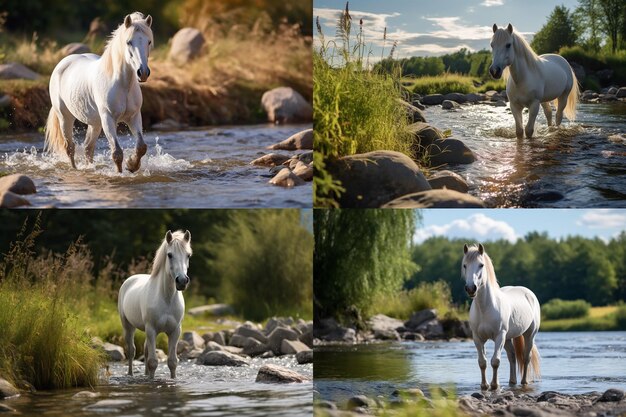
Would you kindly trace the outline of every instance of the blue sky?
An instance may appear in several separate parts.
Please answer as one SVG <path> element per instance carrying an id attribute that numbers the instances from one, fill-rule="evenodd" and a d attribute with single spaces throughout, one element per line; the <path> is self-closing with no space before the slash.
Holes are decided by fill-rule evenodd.
<path id="1" fill-rule="evenodd" d="M 473 51 L 488 48 L 493 24 L 504 25 L 510 23 L 529 40 L 545 23 L 549 15 L 556 5 L 564 5 L 572 11 L 576 8 L 579 0 L 417 0 L 413 1 L 399 0 L 357 0 L 349 2 L 353 25 L 356 31 L 360 18 L 364 19 L 364 31 L 367 43 L 372 50 L 372 61 L 380 57 L 384 28 L 387 27 L 387 41 L 385 51 L 387 56 L 392 42 L 398 40 L 396 57 L 423 56 L 441 55 L 465 47 Z M 319 16 L 326 39 L 334 37 L 337 18 L 346 5 L 345 0 L 314 0 L 314 18 Z"/>
<path id="2" fill-rule="evenodd" d="M 552 238 L 562 238 L 572 235 L 578 235 L 590 238 L 598 237 L 606 241 L 616 236 L 622 231 L 626 230 L 626 209 L 471 209 L 428 209 L 421 211 L 423 218 L 423 225 L 416 231 L 414 240 L 419 243 L 432 236 L 445 236 L 453 238 L 466 238 L 469 243 L 501 239 L 513 241 L 531 231 L 547 232 Z"/>

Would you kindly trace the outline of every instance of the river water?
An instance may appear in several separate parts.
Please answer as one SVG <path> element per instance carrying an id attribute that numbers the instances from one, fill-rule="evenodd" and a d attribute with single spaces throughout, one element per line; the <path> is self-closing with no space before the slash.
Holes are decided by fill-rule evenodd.
<path id="1" fill-rule="evenodd" d="M 315 389 L 323 399 L 341 402 L 356 394 L 363 394 L 373 397 L 381 395 L 387 399 L 396 388 L 420 388 L 426 393 L 431 386 L 453 387 L 460 396 L 480 391 L 480 374 L 475 347 L 472 341 L 453 342 L 435 341 L 431 342 L 401 342 L 347 346 L 315 346 Z M 536 394 L 549 390 L 572 394 L 593 391 L 603 391 L 612 387 L 626 389 L 626 332 L 540 332 L 536 340 L 541 358 L 541 380 L 531 384 L 525 392 Z M 508 391 L 509 364 L 504 351 L 498 377 L 502 388 Z M 493 353 L 493 343 L 489 342 L 486 347 L 488 363 Z M 491 368 L 488 364 L 487 377 L 491 381 Z"/>
<path id="2" fill-rule="evenodd" d="M 267 184 L 271 177 L 267 168 L 251 166 L 249 162 L 269 152 L 266 147 L 283 140 L 295 133 L 311 127 L 308 125 L 294 125 L 278 126 L 266 125 L 221 127 L 173 132 L 149 132 L 144 135 L 149 151 L 142 159 L 142 165 L 138 173 L 125 172 L 118 174 L 111 159 L 107 140 L 103 137 L 98 139 L 94 164 L 87 164 L 82 145 L 77 147 L 77 170 L 72 169 L 65 157 L 43 155 L 42 150 L 44 141 L 41 133 L 0 136 L 0 172 L 27 174 L 35 181 L 39 193 L 27 198 L 35 207 L 128 208 L 189 208 L 312 207 L 312 183 L 288 189 Z M 135 140 L 129 135 L 120 135 L 120 144 L 124 150 L 125 159 L 133 152 Z M 82 144 L 82 134 L 77 136 L 77 143 Z M 296 152 L 278 151 L 288 155 Z"/>
<path id="3" fill-rule="evenodd" d="M 45 391 L 5 400 L 5 404 L 15 409 L 23 416 L 72 416 L 76 417 L 97 415 L 110 416 L 208 416 L 311 416 L 313 412 L 312 383 L 268 384 L 254 382 L 259 368 L 264 364 L 271 363 L 286 367 L 311 378 L 313 374 L 313 364 L 298 365 L 293 355 L 271 359 L 252 359 L 249 366 L 239 367 L 221 367 L 196 365 L 191 362 L 180 362 L 177 371 L 177 380 L 170 379 L 166 363 L 160 363 L 153 381 L 143 376 L 143 364 L 136 366 L 132 377 L 126 376 L 127 366 L 121 363 L 109 363 L 109 381 L 93 389 L 101 395 L 95 398 L 73 398 L 81 389 Z M 124 404 L 108 407 L 96 407 L 95 403 L 102 400 L 124 400 Z"/>
<path id="4" fill-rule="evenodd" d="M 455 111 L 443 110 L 438 106 L 427 107 L 425 116 L 429 123 L 442 130 L 451 129 L 452 137 L 462 140 L 477 156 L 478 160 L 472 164 L 451 167 L 453 171 L 457 172 L 466 178 L 470 186 L 470 193 L 496 207 L 536 207 L 555 208 L 578 207 L 626 207 L 626 103 L 590 104 L 579 104 L 576 123 L 565 121 L 561 128 L 548 128 L 542 110 L 537 120 L 534 138 L 517 141 L 515 134 L 514 121 L 508 107 L 494 107 L 487 105 L 469 105 Z M 525 112 L 524 121 L 529 116 Z"/>

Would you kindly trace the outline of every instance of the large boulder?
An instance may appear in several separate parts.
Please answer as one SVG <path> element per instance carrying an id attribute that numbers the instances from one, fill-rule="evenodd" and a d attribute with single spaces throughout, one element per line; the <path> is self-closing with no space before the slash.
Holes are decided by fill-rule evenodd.
<path id="1" fill-rule="evenodd" d="M 426 122 L 425 116 L 421 110 L 416 106 L 403 100 L 399 99 L 398 101 L 401 103 L 407 115 L 407 117 L 410 123 L 421 122 Z"/>
<path id="2" fill-rule="evenodd" d="M 356 334 L 355 330 L 351 328 L 343 327 L 332 318 L 328 318 L 319 320 L 314 327 L 313 332 L 314 336 L 319 339 L 324 341 L 333 342 L 356 343 Z"/>
<path id="3" fill-rule="evenodd" d="M 168 56 L 169 59 L 179 64 L 184 64 L 196 58 L 200 53 L 205 42 L 204 36 L 202 34 L 198 29 L 187 27 L 179 30 L 172 39 L 171 46 Z"/>
<path id="4" fill-rule="evenodd" d="M 447 110 L 452 110 L 459 109 L 460 107 L 459 103 L 455 102 L 457 101 L 448 100 L 444 100 L 442 103 L 442 109 Z"/>
<path id="5" fill-rule="evenodd" d="M 269 182 L 271 184 L 288 188 L 305 184 L 305 180 L 304 180 L 289 169 L 285 167 L 280 170 Z"/>
<path id="6" fill-rule="evenodd" d="M 311 350 L 307 345 L 303 343 L 298 340 L 290 340 L 284 339 L 281 344 L 281 354 L 286 355 L 293 354 L 297 354 L 300 352 Z"/>
<path id="7" fill-rule="evenodd" d="M 254 338 L 262 343 L 267 343 L 268 339 L 266 335 L 263 334 L 260 330 L 242 325 L 235 330 L 235 335 L 239 335 L 250 338 Z"/>
<path id="8" fill-rule="evenodd" d="M 245 342 L 243 348 L 242 353 L 249 356 L 253 357 L 261 355 L 270 350 L 269 346 L 265 343 L 263 343 L 256 339 L 251 337 L 248 337 Z"/>
<path id="9" fill-rule="evenodd" d="M 437 310 L 433 309 L 424 309 L 413 313 L 409 319 L 409 320 L 404 323 L 404 326 L 409 329 L 414 330 L 420 325 L 437 317 Z"/>
<path id="10" fill-rule="evenodd" d="M 34 182 L 28 176 L 20 174 L 13 174 L 1 177 L 0 178 L 0 192 L 5 191 L 9 191 L 14 193 L 23 195 L 28 194 L 36 193 L 36 188 Z"/>
<path id="11" fill-rule="evenodd" d="M 447 164 L 468 164 L 474 162 L 476 158 L 473 152 L 460 140 L 444 137 L 443 133 L 434 127 L 424 123 L 416 123 L 408 127 L 413 136 L 412 151 L 415 158 L 424 159 L 432 166 L 439 166 Z"/>
<path id="12" fill-rule="evenodd" d="M 437 190 L 430 190 L 411 194 L 403 196 L 385 204 L 383 208 L 485 208 L 484 202 L 468 194 L 448 189 L 439 189 Z"/>
<path id="13" fill-rule="evenodd" d="M 402 153 L 391 151 L 375 151 L 369 153 L 346 156 L 337 161 L 328 163 L 327 167 L 334 179 L 339 180 L 346 191 L 341 195 L 339 202 L 342 207 L 359 208 L 376 208 L 403 195 L 431 189 L 430 185 L 414 161 Z"/>
<path id="14" fill-rule="evenodd" d="M 433 319 L 422 323 L 414 330 L 422 334 L 425 338 L 429 340 L 443 338 L 445 335 L 443 327 L 439 320 Z"/>
<path id="15" fill-rule="evenodd" d="M 458 104 L 462 104 L 468 101 L 467 97 L 463 94 L 459 93 L 449 93 L 445 95 L 444 96 L 444 100 L 452 101 L 458 103 Z"/>
<path id="16" fill-rule="evenodd" d="M 187 332 L 183 333 L 182 338 L 182 339 L 190 345 L 192 349 L 196 348 L 200 349 L 204 348 L 205 344 L 205 340 L 196 332 L 194 331 L 190 331 L 192 332 Z"/>
<path id="17" fill-rule="evenodd" d="M 23 65 L 19 63 L 11 62 L 6 64 L 0 64 L 0 79 L 19 79 L 36 80 L 40 78 L 40 75 Z"/>
<path id="18" fill-rule="evenodd" d="M 274 364 L 265 364 L 259 370 L 255 382 L 266 383 L 302 383 L 311 379 L 291 370 Z"/>
<path id="19" fill-rule="evenodd" d="M 12 208 L 24 206 L 29 206 L 30 202 L 26 199 L 15 193 L 8 191 L 0 191 L 0 208 Z"/>
<path id="20" fill-rule="evenodd" d="M 421 98 L 420 102 L 425 105 L 439 105 L 443 103 L 444 97 L 442 94 L 433 94 L 431 95 L 427 95 Z"/>
<path id="21" fill-rule="evenodd" d="M 278 166 L 283 164 L 292 157 L 275 153 L 270 153 L 256 159 L 249 163 L 252 165 L 269 167 L 273 167 Z"/>
<path id="22" fill-rule="evenodd" d="M 297 133 L 293 135 L 281 142 L 270 146 L 269 145 L 268 149 L 275 150 L 313 150 L 313 129 L 308 129 Z"/>
<path id="23" fill-rule="evenodd" d="M 233 366 L 235 367 L 248 365 L 248 361 L 237 355 L 229 352 L 223 351 L 205 351 L 197 358 L 196 363 L 200 365 L 213 366 Z"/>
<path id="24" fill-rule="evenodd" d="M 395 331 L 399 328 L 404 326 L 404 323 L 400 320 L 389 317 L 383 314 L 377 314 L 369 319 L 367 323 L 374 334 L 381 333 L 386 333 L 391 331 Z"/>
<path id="25" fill-rule="evenodd" d="M 444 138 L 443 133 L 438 129 L 426 123 L 417 122 L 409 126 L 409 130 L 413 135 L 419 145 L 423 147 L 429 146 L 431 144 L 435 141 Z"/>
<path id="26" fill-rule="evenodd" d="M 310 350 L 301 351 L 297 353 L 296 354 L 296 359 L 299 365 L 300 364 L 304 364 L 313 363 L 313 350 L 309 349 Z"/>
<path id="27" fill-rule="evenodd" d="M 108 360 L 113 361 L 124 361 L 126 358 L 124 353 L 124 349 L 120 346 L 110 343 L 105 343 L 101 346 L 108 357 Z"/>
<path id="28" fill-rule="evenodd" d="M 294 341 L 298 340 L 298 333 L 292 329 L 287 327 L 280 326 L 271 331 L 268 337 L 268 344 L 270 348 L 275 355 L 279 355 L 282 353 L 281 350 L 283 340 L 289 340 Z"/>
<path id="29" fill-rule="evenodd" d="M 303 163 L 302 161 L 298 161 L 293 169 L 293 174 L 297 176 L 304 181 L 312 181 L 313 179 L 314 172 L 312 163 L 308 164 Z"/>
<path id="30" fill-rule="evenodd" d="M 74 54 L 80 54 L 89 53 L 91 52 L 90 47 L 82 43 L 76 42 L 65 45 L 61 50 L 61 55 L 66 56 Z"/>
<path id="31" fill-rule="evenodd" d="M 14 387 L 11 383 L 4 379 L 0 377 L 0 399 L 2 399 L 20 395 L 20 393 L 18 389 Z"/>
<path id="32" fill-rule="evenodd" d="M 262 106 L 266 113 L 270 122 L 277 123 L 310 122 L 312 119 L 312 107 L 304 98 L 300 93 L 289 87 L 279 87 L 268 91 L 263 94 L 261 101 Z"/>
<path id="33" fill-rule="evenodd" d="M 485 95 L 481 94 L 471 93 L 469 93 L 465 95 L 466 102 L 475 103 L 485 100 Z"/>
<path id="34" fill-rule="evenodd" d="M 620 87 L 617 92 L 616 95 L 617 98 L 626 98 L 626 87 Z"/>
<path id="35" fill-rule="evenodd" d="M 428 179 L 429 184 L 431 185 L 432 189 L 443 189 L 445 188 L 463 193 L 467 193 L 469 189 L 467 182 L 458 174 L 454 172 L 447 170 L 441 170 L 443 171 L 438 171 Z"/>

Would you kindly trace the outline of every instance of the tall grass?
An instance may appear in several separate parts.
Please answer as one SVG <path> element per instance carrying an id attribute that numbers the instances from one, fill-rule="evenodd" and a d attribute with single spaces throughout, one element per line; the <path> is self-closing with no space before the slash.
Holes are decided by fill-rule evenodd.
<path id="1" fill-rule="evenodd" d="M 615 313 L 615 318 L 616 324 L 618 329 L 622 330 L 626 330 L 626 305 L 622 304 L 623 305 L 620 305 Z"/>
<path id="2" fill-rule="evenodd" d="M 326 163 L 343 156 L 383 149 L 397 151 L 410 155 L 410 135 L 407 129 L 409 122 L 401 102 L 403 96 L 399 69 L 390 75 L 370 69 L 371 51 L 364 42 L 363 22 L 353 23 L 347 4 L 337 24 L 337 38 L 327 41 L 318 20 L 317 25 L 319 45 L 313 50 L 313 102 L 315 131 L 316 173 L 314 181 L 316 206 L 325 205 L 334 205 L 334 201 L 342 192 L 341 185 L 334 181 L 326 169 Z M 392 55 L 395 48 L 392 44 L 390 51 Z"/>
<path id="3" fill-rule="evenodd" d="M 404 80 L 410 90 L 414 93 L 425 95 L 430 94 L 446 94 L 455 92 L 464 94 L 471 93 L 482 93 L 491 90 L 495 90 L 500 91 L 505 89 L 507 84 L 502 80 L 489 80 L 482 82 L 477 78 L 469 76 L 457 74 L 446 73 L 438 76 L 427 76 L 412 78 L 405 78 Z"/>
<path id="4" fill-rule="evenodd" d="M 563 300 L 556 298 L 558 299 L 553 299 L 541 306 L 541 310 L 543 318 L 548 320 L 563 319 L 588 317 L 591 308 L 591 304 L 584 300 Z"/>

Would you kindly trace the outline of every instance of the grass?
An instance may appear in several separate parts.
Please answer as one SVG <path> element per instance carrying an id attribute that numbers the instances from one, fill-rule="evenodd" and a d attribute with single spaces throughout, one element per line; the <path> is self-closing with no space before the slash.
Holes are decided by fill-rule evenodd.
<path id="1" fill-rule="evenodd" d="M 603 331 L 622 330 L 626 329 L 626 320 L 620 324 L 618 317 L 626 316 L 626 307 L 622 306 L 605 306 L 603 307 L 591 307 L 588 316 L 584 317 L 549 320 L 543 320 L 541 323 L 541 331 Z"/>
<path id="2" fill-rule="evenodd" d="M 564 319 L 573 318 L 582 318 L 587 317 L 592 305 L 584 300 L 563 300 L 556 298 L 558 299 L 553 299 L 541 306 L 542 319 L 547 320 Z"/>
<path id="3" fill-rule="evenodd" d="M 564 47 L 559 50 L 559 54 L 571 62 L 575 62 L 590 70 L 595 71 L 602 70 L 608 68 L 612 69 L 614 73 L 613 77 L 615 82 L 621 85 L 626 84 L 626 51 L 622 50 L 612 54 L 605 51 L 590 51 L 579 46 Z M 597 80 L 592 77 L 587 76 L 584 80 L 578 80 L 583 84 L 583 88 L 587 88 L 598 89 L 592 87 L 596 86 Z"/>
<path id="4" fill-rule="evenodd" d="M 506 87 L 505 83 L 502 79 L 482 81 L 474 77 L 464 75 L 447 73 L 437 76 L 411 77 L 404 78 L 403 82 L 411 92 L 423 95 L 434 94 L 446 94 L 455 92 L 464 94 L 471 93 L 483 93 L 490 90 L 503 91 Z"/>

